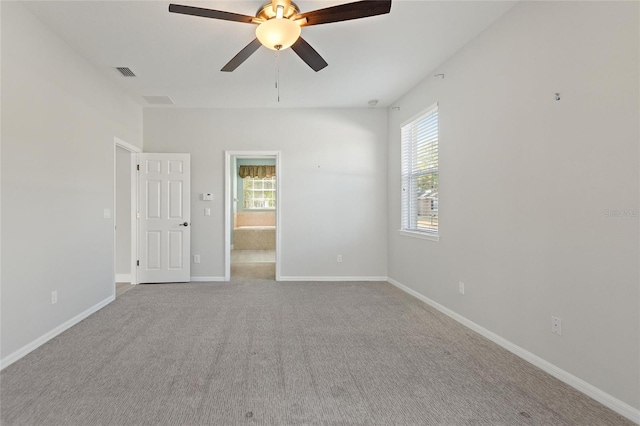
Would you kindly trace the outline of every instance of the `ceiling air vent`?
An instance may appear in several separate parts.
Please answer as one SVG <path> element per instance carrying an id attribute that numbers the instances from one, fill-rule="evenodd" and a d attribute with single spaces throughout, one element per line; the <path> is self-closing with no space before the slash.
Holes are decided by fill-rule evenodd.
<path id="1" fill-rule="evenodd" d="M 136 76 L 130 68 L 126 67 L 116 67 L 118 71 L 120 71 L 121 74 L 126 77 L 136 77 Z"/>
<path id="2" fill-rule="evenodd" d="M 156 105 L 173 105 L 174 103 L 172 99 L 170 97 L 166 96 L 143 96 L 143 97 L 149 104 Z"/>

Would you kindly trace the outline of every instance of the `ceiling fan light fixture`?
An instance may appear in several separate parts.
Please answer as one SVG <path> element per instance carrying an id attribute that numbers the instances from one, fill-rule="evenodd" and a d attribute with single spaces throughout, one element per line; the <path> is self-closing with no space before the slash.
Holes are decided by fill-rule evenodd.
<path id="1" fill-rule="evenodd" d="M 283 50 L 293 45 L 298 39 L 301 33 L 301 27 L 292 20 L 285 18 L 280 19 L 272 18 L 260 24 L 256 29 L 256 36 L 262 45 L 272 50 Z"/>
<path id="2" fill-rule="evenodd" d="M 301 37 L 301 26 L 307 26 L 346 21 L 387 14 L 391 11 L 392 0 L 359 0 L 327 7 L 300 14 L 300 10 L 296 4 L 290 0 L 267 0 L 258 10 L 254 16 L 198 7 L 174 4 L 169 4 L 169 12 L 187 15 L 252 24 L 258 24 L 256 31 L 256 37 L 225 65 L 220 71 L 229 72 L 234 70 L 255 52 L 262 45 L 272 50 L 278 51 L 289 47 L 312 69 L 317 72 L 325 68 L 328 64 L 313 47 Z"/>

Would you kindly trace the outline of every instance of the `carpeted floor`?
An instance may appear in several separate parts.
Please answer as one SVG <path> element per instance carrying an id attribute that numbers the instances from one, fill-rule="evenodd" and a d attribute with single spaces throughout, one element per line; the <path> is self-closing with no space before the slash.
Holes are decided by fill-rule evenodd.
<path id="1" fill-rule="evenodd" d="M 139 285 L 97 313 L 4 370 L 1 374 L 1 425 L 482 425 L 628 425 L 625 419 L 387 283 L 278 282 L 261 279 L 237 279 L 229 283 L 208 283 Z"/>

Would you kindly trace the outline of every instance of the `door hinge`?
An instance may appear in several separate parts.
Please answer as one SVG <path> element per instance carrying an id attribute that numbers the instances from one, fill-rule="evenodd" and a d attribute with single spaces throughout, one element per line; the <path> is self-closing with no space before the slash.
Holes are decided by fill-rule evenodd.
<path id="1" fill-rule="evenodd" d="M 137 171 L 141 170 L 140 169 L 140 165 L 138 163 L 137 167 Z"/>
<path id="2" fill-rule="evenodd" d="M 140 262 L 141 261 L 137 260 L 137 266 L 140 266 Z"/>

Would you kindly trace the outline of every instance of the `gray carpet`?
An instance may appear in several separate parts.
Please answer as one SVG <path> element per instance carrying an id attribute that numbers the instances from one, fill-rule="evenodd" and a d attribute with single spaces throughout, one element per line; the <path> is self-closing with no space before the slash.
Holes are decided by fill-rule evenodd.
<path id="1" fill-rule="evenodd" d="M 387 283 L 281 283 L 257 279 L 239 279 L 230 283 L 208 283 L 139 285 L 113 303 L 4 370 L 1 375 L 1 425 L 463 425 L 626 425 L 630 422 Z"/>

